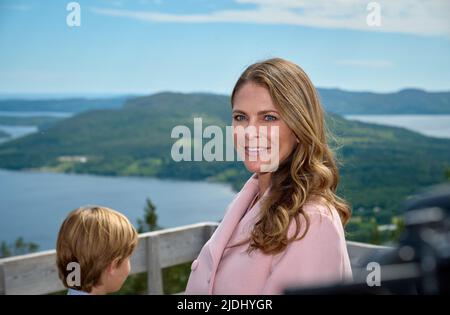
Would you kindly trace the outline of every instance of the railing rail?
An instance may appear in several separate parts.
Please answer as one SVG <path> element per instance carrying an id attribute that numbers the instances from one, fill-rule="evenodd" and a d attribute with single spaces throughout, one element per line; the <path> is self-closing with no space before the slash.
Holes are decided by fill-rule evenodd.
<path id="1" fill-rule="evenodd" d="M 218 224 L 214 221 L 201 223 L 139 234 L 139 244 L 131 259 L 131 274 L 147 272 L 148 294 L 163 294 L 162 268 L 168 267 L 192 261 L 197 257 L 202 247 L 211 236 Z M 47 294 L 61 291 L 65 289 L 58 277 L 56 262 L 56 250 L 50 250 L 36 253 L 0 259 L 0 295 L 21 294 Z M 354 242 L 346 242 L 352 266 L 361 267 L 362 258 L 379 251 L 386 251 L 388 247 L 378 246 Z"/>

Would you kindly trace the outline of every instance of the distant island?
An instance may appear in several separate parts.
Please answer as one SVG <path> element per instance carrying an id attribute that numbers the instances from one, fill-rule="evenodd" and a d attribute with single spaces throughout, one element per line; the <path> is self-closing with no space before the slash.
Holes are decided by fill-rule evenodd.
<path id="1" fill-rule="evenodd" d="M 1 130 L 0 131 L 0 138 L 8 138 L 11 136 L 9 134 Z"/>
<path id="2" fill-rule="evenodd" d="M 450 114 L 450 92 L 429 92 L 417 89 L 405 89 L 398 92 L 390 93 L 356 92 L 350 92 L 337 89 L 319 89 L 320 96 L 327 111 L 342 115 L 371 115 L 430 114 Z"/>
<path id="3" fill-rule="evenodd" d="M 10 99 L 0 100 L 0 111 L 29 111 L 43 112 L 47 111 L 58 112 L 76 113 L 89 110 L 100 109 L 105 109 L 120 108 L 129 97 L 127 96 L 119 96 L 121 97 L 101 98 L 94 99 L 84 98 L 52 99 L 37 100 L 29 99 Z"/>
<path id="4" fill-rule="evenodd" d="M 0 125 L 15 126 L 36 126 L 40 129 L 48 127 L 59 121 L 64 118 L 61 117 L 41 116 L 24 117 L 4 116 L 0 116 Z"/>
<path id="5" fill-rule="evenodd" d="M 370 115 L 393 114 L 450 114 L 450 92 L 429 92 L 418 89 L 405 89 L 398 92 L 388 93 L 361 92 L 345 91 L 340 89 L 324 88 L 318 89 L 324 107 L 328 112 L 343 115 Z M 131 96 L 119 96 L 121 97 L 99 98 L 94 99 L 84 98 L 52 99 L 42 100 L 22 100 L 18 99 L 0 100 L 0 111 L 54 111 L 61 112 L 78 113 L 89 110 L 102 109 L 114 109 L 121 108 L 124 103 L 129 99 L 136 98 Z"/>

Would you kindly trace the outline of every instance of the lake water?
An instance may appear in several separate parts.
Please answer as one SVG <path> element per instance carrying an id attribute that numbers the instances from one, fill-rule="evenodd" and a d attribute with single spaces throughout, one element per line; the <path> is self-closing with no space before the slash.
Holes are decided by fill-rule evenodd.
<path id="1" fill-rule="evenodd" d="M 74 115 L 73 113 L 61 112 L 32 111 L 0 111 L 0 116 L 9 117 L 37 117 L 42 116 L 62 118 L 66 118 L 70 117 Z M 13 139 L 15 139 L 38 131 L 37 126 L 22 126 L 0 125 L 0 130 L 1 130 L 9 134 L 11 136 L 8 138 L 1 138 L 0 143 Z"/>
<path id="2" fill-rule="evenodd" d="M 431 137 L 450 138 L 450 115 L 346 115 L 345 118 L 352 120 L 398 127 L 403 127 Z"/>
<path id="3" fill-rule="evenodd" d="M 10 135 L 10 138 L 0 139 L 1 140 L 5 141 L 21 137 L 38 131 L 38 128 L 35 126 L 16 126 L 0 125 L 0 129 Z"/>
<path id="4" fill-rule="evenodd" d="M 163 227 L 172 227 L 206 221 L 218 221 L 222 219 L 226 208 L 235 195 L 230 186 L 214 183 L 151 179 L 153 178 L 115 177 L 12 171 L 0 170 L 0 240 L 11 242 L 21 235 L 27 241 L 32 241 L 39 244 L 40 250 L 54 248 L 59 227 L 68 212 L 82 205 L 95 204 L 111 207 L 125 214 L 135 226 L 138 218 L 142 218 L 146 199 L 149 196 L 157 208 L 158 224 Z"/>
<path id="5" fill-rule="evenodd" d="M 221 219 L 227 206 L 234 196 L 234 192 L 228 186 L 203 182 L 178 181 L 128 177 L 113 177 L 27 172 L 19 172 L 0 170 L 0 240 L 11 242 L 21 235 L 27 241 L 38 242 L 41 250 L 54 248 L 57 232 L 62 221 L 69 211 L 79 206 L 89 204 L 99 204 L 115 208 L 128 216 L 133 223 L 142 216 L 146 198 L 150 197 L 156 205 L 159 218 L 159 224 L 164 227 L 171 227 L 211 220 L 216 221 Z M 429 136 L 450 138 L 450 115 L 350 115 L 345 117 L 352 120 L 403 127 Z M 35 126 L 0 126 L 0 129 L 4 130 L 16 138 L 38 130 Z M 40 116 L 44 114 L 48 116 L 50 112 L 18 112 L 16 116 Z M 68 113 L 54 113 L 54 117 L 62 117 Z"/>

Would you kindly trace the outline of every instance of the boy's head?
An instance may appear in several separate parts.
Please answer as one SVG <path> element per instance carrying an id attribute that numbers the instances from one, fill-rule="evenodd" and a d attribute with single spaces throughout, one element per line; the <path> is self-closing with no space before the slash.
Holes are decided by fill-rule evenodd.
<path id="1" fill-rule="evenodd" d="M 57 264 L 59 272 L 59 276 L 66 287 L 92 293 L 97 289 L 102 293 L 111 293 L 120 289 L 130 271 L 130 265 L 129 258 L 137 245 L 138 235 L 135 229 L 126 217 L 117 211 L 102 206 L 92 206 L 79 208 L 71 212 L 64 221 L 60 229 L 57 241 Z M 67 268 L 69 264 L 74 262 L 79 264 L 80 278 L 80 286 L 70 286 L 67 280 L 73 269 Z"/>

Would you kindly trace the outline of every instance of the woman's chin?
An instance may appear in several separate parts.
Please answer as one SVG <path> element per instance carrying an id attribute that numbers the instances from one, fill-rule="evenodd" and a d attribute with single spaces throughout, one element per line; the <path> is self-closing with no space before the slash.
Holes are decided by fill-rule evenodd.
<path id="1" fill-rule="evenodd" d="M 271 173 L 276 172 L 279 166 L 278 164 L 272 164 L 267 162 L 257 161 L 244 161 L 244 164 L 247 170 L 252 173 Z"/>
<path id="2" fill-rule="evenodd" d="M 253 173 L 257 173 L 261 172 L 261 168 L 262 164 L 260 161 L 244 161 L 245 166 L 249 172 Z"/>

